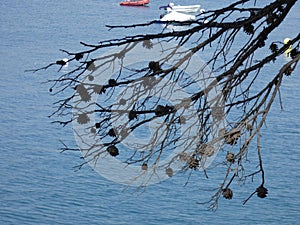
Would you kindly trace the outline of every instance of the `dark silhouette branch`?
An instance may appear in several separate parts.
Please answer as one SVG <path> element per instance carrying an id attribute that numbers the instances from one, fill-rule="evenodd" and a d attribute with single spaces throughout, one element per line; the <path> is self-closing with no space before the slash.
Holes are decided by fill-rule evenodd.
<path id="1" fill-rule="evenodd" d="M 280 88 L 284 78 L 292 75 L 299 61 L 300 32 L 292 34 L 287 44 L 279 40 L 269 40 L 272 34 L 286 18 L 296 1 L 275 0 L 264 6 L 256 7 L 256 1 L 240 0 L 220 9 L 206 11 L 189 24 L 186 29 L 172 30 L 164 28 L 158 33 L 135 35 L 107 40 L 94 44 L 80 42 L 86 50 L 78 52 L 62 50 L 69 58 L 67 62 L 71 67 L 69 71 L 59 75 L 57 79 L 49 80 L 51 84 L 50 92 L 57 96 L 68 93 L 69 97 L 64 97 L 54 103 L 55 110 L 49 117 L 58 117 L 53 121 L 64 126 L 72 123 L 77 142 L 81 143 L 80 150 L 85 161 L 78 168 L 88 163 L 96 167 L 98 162 L 109 157 L 119 158 L 127 166 L 140 165 L 142 172 L 130 181 L 134 183 L 147 176 L 140 186 L 145 187 L 153 178 L 161 176 L 159 171 L 163 169 L 170 178 L 175 172 L 174 165 L 179 165 L 181 171 L 189 171 L 189 180 L 191 173 L 201 170 L 207 179 L 207 167 L 215 157 L 222 162 L 216 164 L 223 169 L 225 175 L 215 189 L 211 189 L 214 193 L 208 203 L 210 209 L 216 209 L 221 196 L 230 200 L 233 196 L 231 185 L 235 182 L 245 181 L 247 177 L 261 176 L 260 186 L 242 203 L 245 204 L 255 193 L 261 198 L 266 197 L 268 191 L 265 187 L 266 182 L 263 164 L 263 149 L 260 143 L 261 130 L 276 98 L 279 97 L 281 105 Z M 106 25 L 110 29 L 131 29 L 137 27 L 150 27 L 157 21 L 151 21 L 139 24 L 121 25 Z M 259 170 L 248 172 L 248 154 L 255 154 L 259 163 Z M 41 68 L 30 71 L 35 72 L 57 66 L 60 73 L 65 62 L 59 60 Z M 115 46 L 117 50 L 98 56 L 100 50 Z M 278 57 L 283 57 L 288 53 L 290 59 L 284 64 L 278 61 Z M 201 64 L 194 59 L 195 55 L 203 56 L 205 63 Z M 136 134 L 147 135 L 147 140 L 131 137 Z M 139 58 L 140 62 L 130 61 L 132 54 Z M 147 50 L 152 51 L 154 58 L 147 58 Z M 268 66 L 272 64 L 278 72 L 269 71 Z M 75 150 L 64 145 L 62 151 Z M 252 150 L 251 143 L 256 143 L 256 152 Z M 166 154 L 176 152 L 168 158 Z M 139 54 L 133 54 L 138 48 Z M 193 76 L 189 74 L 191 66 Z M 177 45 L 171 46 L 171 41 Z M 128 148 L 134 149 L 129 153 Z"/>

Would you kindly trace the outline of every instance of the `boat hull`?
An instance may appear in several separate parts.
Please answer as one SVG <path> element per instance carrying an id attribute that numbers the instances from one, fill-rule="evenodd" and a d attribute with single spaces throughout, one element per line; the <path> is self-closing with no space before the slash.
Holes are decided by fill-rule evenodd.
<path id="1" fill-rule="evenodd" d="M 120 5 L 125 6 L 143 6 L 149 4 L 150 0 L 142 0 L 138 1 L 126 1 L 120 2 Z"/>
<path id="2" fill-rule="evenodd" d="M 193 15 L 190 15 L 182 13 L 177 12 L 175 11 L 171 11 L 171 12 L 163 16 L 160 20 L 160 22 L 166 23 L 175 22 L 191 22 L 195 20 L 197 18 Z"/>

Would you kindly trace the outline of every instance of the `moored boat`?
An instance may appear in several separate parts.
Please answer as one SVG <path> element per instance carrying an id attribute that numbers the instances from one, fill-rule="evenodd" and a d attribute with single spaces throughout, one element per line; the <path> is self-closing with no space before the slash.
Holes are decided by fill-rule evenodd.
<path id="1" fill-rule="evenodd" d="M 190 15 L 174 11 L 170 11 L 172 12 L 166 14 L 165 16 L 164 14 L 160 20 L 160 22 L 166 23 L 173 22 L 190 22 L 195 20 L 197 18 L 193 15 Z"/>
<path id="2" fill-rule="evenodd" d="M 150 3 L 150 0 L 127 0 L 119 3 L 121 4 L 119 5 L 126 6 L 142 6 L 146 5 Z"/>
<path id="3" fill-rule="evenodd" d="M 181 13 L 195 13 L 195 14 L 199 12 L 200 12 L 200 5 L 185 5 L 187 6 L 175 5 L 174 3 L 170 3 L 166 6 L 161 6 L 160 9 L 164 9 L 168 12 L 175 11 Z"/>

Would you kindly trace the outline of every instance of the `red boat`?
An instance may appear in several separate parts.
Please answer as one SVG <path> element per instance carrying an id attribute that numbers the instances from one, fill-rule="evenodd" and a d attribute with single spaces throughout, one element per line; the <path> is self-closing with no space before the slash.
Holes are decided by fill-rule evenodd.
<path id="1" fill-rule="evenodd" d="M 127 6 L 143 6 L 149 4 L 150 0 L 127 0 L 122 2 L 121 1 L 120 5 Z"/>

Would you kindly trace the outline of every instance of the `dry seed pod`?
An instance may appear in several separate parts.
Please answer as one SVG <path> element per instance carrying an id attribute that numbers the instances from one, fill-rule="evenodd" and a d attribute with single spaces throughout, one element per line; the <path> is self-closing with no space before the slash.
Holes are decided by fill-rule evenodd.
<path id="1" fill-rule="evenodd" d="M 126 100 L 122 98 L 119 100 L 119 104 L 121 105 L 125 105 L 126 104 Z"/>
<path id="2" fill-rule="evenodd" d="M 196 153 L 197 155 L 201 155 L 205 154 L 205 149 L 207 145 L 208 144 L 202 143 L 204 144 L 199 145 L 197 149 L 196 148 Z"/>
<path id="3" fill-rule="evenodd" d="M 263 186 L 259 186 L 256 190 L 257 194 L 258 197 L 263 198 L 267 197 L 268 191 L 268 189 Z"/>
<path id="4" fill-rule="evenodd" d="M 246 127 L 247 130 L 249 131 L 253 130 L 253 125 L 249 124 L 247 124 Z"/>
<path id="5" fill-rule="evenodd" d="M 185 162 L 188 162 L 190 158 L 190 157 L 187 153 L 183 152 L 182 151 L 179 155 L 179 159 Z"/>
<path id="6" fill-rule="evenodd" d="M 148 167 L 147 163 L 143 163 L 141 167 L 143 171 L 144 170 L 147 170 L 148 168 Z"/>
<path id="7" fill-rule="evenodd" d="M 214 150 L 213 146 L 209 145 L 207 145 L 205 149 L 205 154 L 204 155 L 208 157 L 210 157 L 214 154 Z"/>
<path id="8" fill-rule="evenodd" d="M 230 152 L 228 152 L 226 156 L 226 161 L 230 162 L 232 165 L 235 161 L 235 157 L 234 153 Z"/>
<path id="9" fill-rule="evenodd" d="M 114 129 L 115 128 L 111 128 L 108 132 L 108 135 L 112 137 L 116 137 L 116 133 Z"/>
<path id="10" fill-rule="evenodd" d="M 241 135 L 241 131 L 238 129 L 233 129 L 230 131 L 225 133 L 225 141 L 227 144 L 234 145 L 236 144 L 238 139 L 239 139 Z"/>
<path id="11" fill-rule="evenodd" d="M 120 154 L 119 153 L 119 152 L 117 147 L 113 145 L 112 145 L 107 148 L 107 152 L 112 156 L 114 157 Z"/>
<path id="12" fill-rule="evenodd" d="M 166 174 L 170 177 L 174 176 L 173 175 L 173 170 L 171 168 L 167 168 L 166 170 Z"/>
<path id="13" fill-rule="evenodd" d="M 103 86 L 99 85 L 95 85 L 93 86 L 93 90 L 96 94 L 100 94 L 105 93 L 105 88 Z"/>
<path id="14" fill-rule="evenodd" d="M 81 98 L 82 101 L 87 102 L 91 100 L 91 96 L 88 92 L 84 85 L 82 84 L 80 84 L 76 86 L 75 89 Z"/>
<path id="15" fill-rule="evenodd" d="M 202 144 L 197 148 L 196 153 L 196 154 L 204 156 L 211 157 L 214 153 L 214 149 L 212 145 L 208 145 L 204 143 Z"/>
<path id="16" fill-rule="evenodd" d="M 179 123 L 182 124 L 186 124 L 186 118 L 184 116 L 180 116 L 179 119 Z"/>
<path id="17" fill-rule="evenodd" d="M 191 157 L 188 163 L 189 168 L 192 169 L 197 169 L 195 168 L 199 167 L 199 160 L 195 158 Z"/>
<path id="18" fill-rule="evenodd" d="M 228 199 L 232 199 L 233 195 L 233 193 L 231 189 L 230 188 L 226 188 L 222 190 L 222 194 L 224 198 Z"/>
<path id="19" fill-rule="evenodd" d="M 90 119 L 87 115 L 86 113 L 82 113 L 84 114 L 79 114 L 77 118 L 77 122 L 80 124 L 85 124 L 89 122 L 90 120 Z"/>
<path id="20" fill-rule="evenodd" d="M 137 119 L 137 113 L 136 112 L 132 110 L 132 111 L 129 112 L 128 116 L 129 120 L 132 120 Z"/>
<path id="21" fill-rule="evenodd" d="M 94 76 L 90 75 L 88 77 L 89 81 L 93 81 L 94 80 Z"/>

